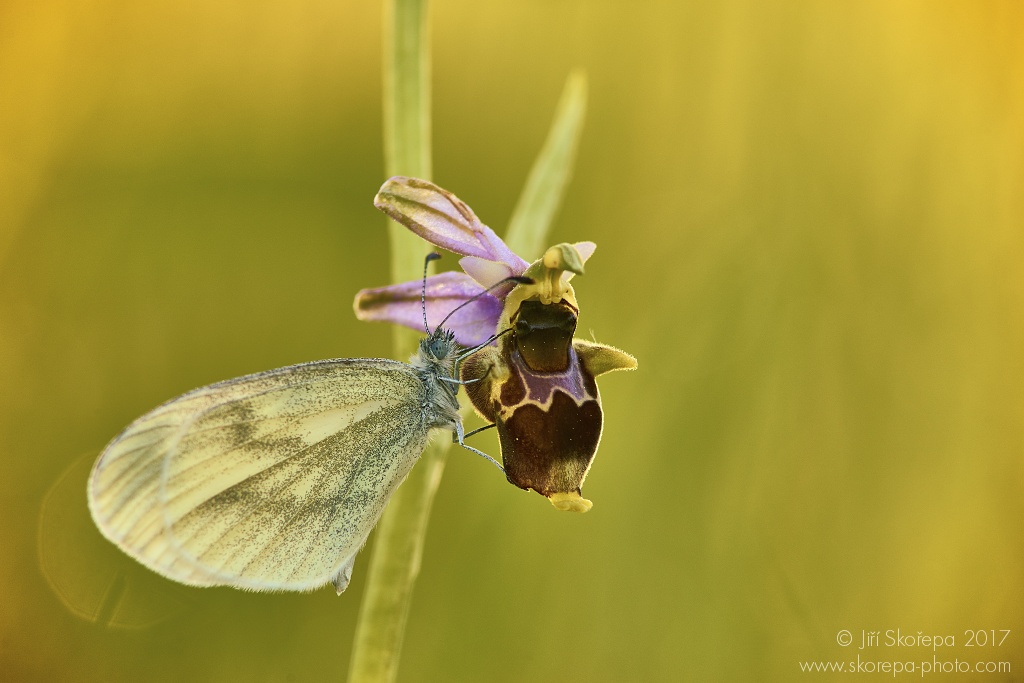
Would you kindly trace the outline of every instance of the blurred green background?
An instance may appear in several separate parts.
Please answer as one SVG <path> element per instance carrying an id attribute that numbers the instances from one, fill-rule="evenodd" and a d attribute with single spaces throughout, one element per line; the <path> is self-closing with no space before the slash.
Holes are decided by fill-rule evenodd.
<path id="1" fill-rule="evenodd" d="M 590 75 L 590 104 L 575 176 L 550 241 L 594 240 L 600 248 L 575 286 L 582 310 L 579 332 L 635 353 L 641 370 L 602 379 L 607 431 L 584 492 L 596 505 L 585 517 L 558 513 L 544 499 L 510 486 L 480 459 L 453 451 L 436 502 L 400 671 L 402 681 L 643 680 L 802 680 L 798 660 L 851 660 L 863 629 L 956 636 L 939 660 L 1010 661 L 1014 674 L 951 676 L 949 680 L 1020 680 L 1024 667 L 1024 40 L 1024 6 L 1016 2 L 486 2 L 439 0 L 432 5 L 435 177 L 500 233 L 544 137 L 566 74 L 581 65 Z M 134 417 L 196 385 L 320 357 L 388 355 L 390 330 L 354 321 L 350 303 L 358 288 L 387 284 L 386 230 L 371 200 L 381 181 L 381 6 L 346 0 L 168 2 L 15 0 L 0 4 L 0 651 L 0 679 L 16 681 L 340 680 L 344 678 L 369 555 L 362 553 L 347 594 L 270 595 L 178 587 L 133 565 L 94 531 L 85 506 L 85 476 L 101 447 Z M 965 629 L 1013 629 L 1002 647 L 965 648 Z M 930 648 L 879 648 L 861 653 L 871 660 L 932 660 Z M 836 645 L 840 628 L 856 635 L 853 647 Z M 498 454 L 490 434 L 475 445 Z"/>

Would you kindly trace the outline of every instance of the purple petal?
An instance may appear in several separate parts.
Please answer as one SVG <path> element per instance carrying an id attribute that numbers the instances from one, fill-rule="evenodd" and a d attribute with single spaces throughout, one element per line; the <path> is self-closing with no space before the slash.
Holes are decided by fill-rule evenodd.
<path id="1" fill-rule="evenodd" d="M 460 259 L 459 264 L 470 277 L 484 287 L 490 287 L 504 279 L 521 273 L 514 273 L 507 265 L 471 256 L 467 256 Z M 499 300 L 503 301 L 516 284 L 507 283 L 491 290 L 490 294 Z"/>
<path id="2" fill-rule="evenodd" d="M 529 264 L 513 253 L 493 231 L 479 220 L 468 206 L 451 193 L 427 181 L 415 178 L 397 176 L 385 181 L 374 200 L 375 206 L 396 221 L 427 241 L 461 255 L 477 257 L 506 264 L 517 274 L 523 272 Z"/>
<path id="3" fill-rule="evenodd" d="M 421 304 L 422 279 L 379 288 L 361 290 L 356 296 L 354 306 L 356 317 L 361 320 L 380 321 L 395 323 L 423 332 L 423 316 Z M 485 289 L 467 275 L 459 272 L 447 272 L 426 278 L 426 310 L 428 324 L 432 330 L 454 309 Z M 457 341 L 464 346 L 474 346 L 484 342 L 495 332 L 503 305 L 497 298 L 486 293 L 464 306 L 443 325 L 454 332 Z"/>

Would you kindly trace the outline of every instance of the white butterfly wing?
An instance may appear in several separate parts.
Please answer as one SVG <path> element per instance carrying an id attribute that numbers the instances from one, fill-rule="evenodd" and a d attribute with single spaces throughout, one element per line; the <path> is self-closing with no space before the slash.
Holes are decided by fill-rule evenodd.
<path id="1" fill-rule="evenodd" d="M 94 519 L 104 535 L 143 564 L 169 578 L 191 585 L 227 585 L 255 590 L 311 590 L 333 579 L 340 592 L 347 583 L 353 561 L 393 492 L 408 473 L 426 445 L 429 428 L 424 417 L 425 388 L 413 367 L 390 360 L 340 359 L 290 366 L 200 388 L 166 403 L 135 421 L 107 446 L 94 467 L 89 484 L 89 504 Z"/>

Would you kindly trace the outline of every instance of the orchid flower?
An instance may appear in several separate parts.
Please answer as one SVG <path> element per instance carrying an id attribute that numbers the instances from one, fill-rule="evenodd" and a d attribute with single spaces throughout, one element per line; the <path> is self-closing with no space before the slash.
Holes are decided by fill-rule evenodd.
<path id="1" fill-rule="evenodd" d="M 511 276 L 531 276 L 538 282 L 530 287 L 545 290 L 547 295 L 540 297 L 556 300 L 572 294 L 568 282 L 574 274 L 582 273 L 583 263 L 594 253 L 596 246 L 592 241 L 552 247 L 534 266 L 510 250 L 494 231 L 478 219 L 471 208 L 451 193 L 425 180 L 396 176 L 386 181 L 374 199 L 375 206 L 428 242 L 462 256 L 459 263 L 464 272 L 446 272 L 426 278 L 425 309 L 428 324 L 432 329 L 455 309 L 464 304 L 446 323 L 460 345 L 473 346 L 483 343 L 494 334 L 502 316 L 505 300 L 516 285 L 509 283 L 482 294 L 489 287 Z M 391 322 L 422 331 L 423 313 L 421 306 L 422 279 L 378 288 L 360 290 L 353 306 L 358 319 Z"/>
<path id="2" fill-rule="evenodd" d="M 427 241 L 464 256 L 459 262 L 465 272 L 447 272 L 418 281 L 359 291 L 354 304 L 359 319 L 388 321 L 419 329 L 425 314 L 429 328 L 444 323 L 463 346 L 479 346 L 491 341 L 495 343 L 476 350 L 463 365 L 460 375 L 474 409 L 497 429 L 501 445 L 503 469 L 511 484 L 545 495 L 559 511 L 587 512 L 593 504 L 581 496 L 581 487 L 598 448 L 604 419 L 595 378 L 609 371 L 636 369 L 636 358 L 608 345 L 574 339 L 579 307 L 569 279 L 583 272 L 583 264 L 596 248 L 593 242 L 554 245 L 533 265 L 516 255 L 457 197 L 431 183 L 413 178 L 393 177 L 384 184 L 374 200 L 377 207 Z M 502 282 L 511 276 L 521 276 L 525 282 Z"/>

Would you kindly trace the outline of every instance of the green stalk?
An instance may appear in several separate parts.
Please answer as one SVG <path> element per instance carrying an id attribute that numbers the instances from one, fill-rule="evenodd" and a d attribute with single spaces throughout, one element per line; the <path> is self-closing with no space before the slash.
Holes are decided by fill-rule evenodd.
<path id="1" fill-rule="evenodd" d="M 389 683 L 395 680 L 415 581 L 419 572 L 431 506 L 442 476 L 450 441 L 438 438 L 427 448 L 405 481 L 394 494 L 377 527 L 364 597 L 356 630 L 349 673 L 349 683 Z M 384 138 L 386 175 L 402 175 L 427 179 L 431 178 L 429 37 L 428 30 L 428 0 L 385 0 L 384 41 Z M 570 177 L 586 104 L 586 77 L 578 71 L 569 78 L 550 133 L 513 215 L 508 238 L 526 252 L 541 249 Z M 391 276 L 393 283 L 419 279 L 429 245 L 397 223 L 388 221 L 391 250 Z M 417 348 L 419 333 L 395 325 L 393 335 L 396 358 L 409 358 Z"/>
<path id="2" fill-rule="evenodd" d="M 395 492 L 377 527 L 364 596 L 355 635 L 349 674 L 349 683 L 390 682 L 396 678 L 403 637 L 414 584 L 420 570 L 425 534 L 431 506 L 441 478 L 450 442 L 437 438 L 427 449 L 399 489 Z M 427 0 L 386 0 L 384 23 L 384 140 L 386 176 L 403 175 L 427 179 L 431 178 L 430 107 L 430 72 Z M 393 283 L 419 279 L 429 245 L 397 223 L 388 221 L 391 250 L 391 276 Z M 395 325 L 393 339 L 396 358 L 408 358 L 415 351 L 420 334 Z"/>
<path id="3" fill-rule="evenodd" d="M 385 0 L 384 7 L 383 65 L 384 93 L 383 103 L 385 170 L 387 177 L 398 175 L 409 176 L 430 180 L 432 176 L 431 132 L 430 47 L 428 24 L 428 0 Z M 387 220 L 391 250 L 391 274 L 393 283 L 421 278 L 424 258 L 430 246 L 396 222 Z M 415 342 L 419 334 L 395 336 L 396 350 L 411 354 L 415 349 Z"/>

